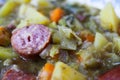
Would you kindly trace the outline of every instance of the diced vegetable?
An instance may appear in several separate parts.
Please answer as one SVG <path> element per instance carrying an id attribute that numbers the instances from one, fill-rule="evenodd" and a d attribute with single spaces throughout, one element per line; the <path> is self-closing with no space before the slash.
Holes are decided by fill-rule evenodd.
<path id="1" fill-rule="evenodd" d="M 52 39 L 54 43 L 60 43 L 61 39 L 60 36 L 59 31 L 57 31 L 53 34 Z"/>
<path id="2" fill-rule="evenodd" d="M 59 53 L 59 46 L 57 45 L 53 45 L 50 51 L 50 55 L 52 58 L 57 54 Z"/>
<path id="3" fill-rule="evenodd" d="M 30 6 L 26 6 L 28 7 L 21 7 L 23 8 L 27 8 L 22 10 L 24 11 L 21 11 L 21 13 L 24 13 L 20 15 L 24 15 L 23 14 L 25 15 L 25 19 L 23 21 L 25 22 L 20 21 L 22 22 L 18 25 L 18 29 L 19 28 L 26 26 L 27 26 L 26 23 L 33 24 L 48 24 L 49 23 L 49 19 L 41 13 L 39 12 L 34 8 Z M 22 23 L 22 27 L 21 25 Z"/>
<path id="4" fill-rule="evenodd" d="M 103 28 L 111 31 L 117 32 L 119 21 L 118 17 L 116 15 L 113 7 L 112 4 L 108 3 L 105 7 L 100 13 L 100 17 L 101 23 Z"/>
<path id="5" fill-rule="evenodd" d="M 50 0 L 38 0 L 38 6 L 39 4 L 42 8 L 45 7 L 52 7 L 52 4 L 48 1 Z"/>
<path id="6" fill-rule="evenodd" d="M 71 39 L 73 35 L 72 34 L 72 30 L 66 27 L 60 26 L 59 27 L 59 31 L 63 34 L 65 34 L 63 35 L 69 39 Z"/>
<path id="7" fill-rule="evenodd" d="M 49 27 L 52 28 L 57 28 L 57 26 L 56 22 L 53 22 L 49 24 Z"/>
<path id="8" fill-rule="evenodd" d="M 82 32 L 81 30 L 80 36 L 82 39 L 82 41 L 94 42 L 94 35 L 87 30 L 83 30 Z"/>
<path id="9" fill-rule="evenodd" d="M 65 49 L 72 50 L 76 50 L 77 48 L 77 44 L 75 40 L 71 40 L 66 38 L 63 38 L 60 45 L 60 48 Z"/>
<path id="10" fill-rule="evenodd" d="M 12 60 L 10 59 L 6 59 L 3 63 L 4 66 L 8 66 L 12 64 Z"/>
<path id="11" fill-rule="evenodd" d="M 66 16 L 62 18 L 58 21 L 59 26 L 60 25 L 65 26 L 67 25 L 66 20 Z"/>
<path id="12" fill-rule="evenodd" d="M 87 80 L 85 76 L 83 74 L 76 71 L 67 65 L 61 62 L 57 62 L 55 66 L 55 68 L 53 72 L 51 80 Z"/>
<path id="13" fill-rule="evenodd" d="M 78 31 L 79 31 L 83 30 L 83 26 L 76 18 L 74 21 L 75 28 L 72 29 L 77 32 Z"/>
<path id="14" fill-rule="evenodd" d="M 24 4 L 22 4 L 19 8 L 18 17 L 23 18 L 25 18 L 26 14 L 25 16 L 28 5 Z"/>
<path id="15" fill-rule="evenodd" d="M 51 8 L 50 9 L 54 6 L 53 5 L 50 1 L 51 0 L 31 0 L 31 4 L 34 6 L 35 6 L 41 10 L 43 11 L 45 9 Z"/>
<path id="16" fill-rule="evenodd" d="M 89 33 L 86 37 L 86 40 L 90 42 L 94 42 L 94 36 L 90 34 Z"/>
<path id="17" fill-rule="evenodd" d="M 116 37 L 114 38 L 113 39 L 114 45 L 116 50 L 119 51 L 120 51 L 120 37 Z"/>
<path id="18" fill-rule="evenodd" d="M 74 32 L 69 28 L 62 26 L 58 26 L 58 31 L 56 30 L 54 34 L 53 32 L 53 37 L 52 38 L 54 43 L 60 43 L 60 48 L 64 49 L 75 50 L 76 50 L 77 46 L 78 45 L 81 44 L 81 39 L 74 33 L 76 32 Z M 78 40 L 78 44 L 77 43 Z M 64 36 L 63 37 L 63 35 L 64 35 Z"/>
<path id="19" fill-rule="evenodd" d="M 12 48 L 0 47 L 0 59 L 3 59 L 1 60 L 12 58 L 17 57 L 17 54 L 13 52 Z"/>
<path id="20" fill-rule="evenodd" d="M 92 32 L 95 33 L 101 30 L 99 28 L 98 26 L 95 21 L 96 20 L 91 19 L 85 23 L 84 22 L 84 26 Z"/>
<path id="21" fill-rule="evenodd" d="M 10 43 L 10 36 L 11 36 L 9 32 L 6 28 L 2 27 L 0 27 L 0 45 L 3 46 L 8 46 Z"/>
<path id="22" fill-rule="evenodd" d="M 46 63 L 41 72 L 39 73 L 38 80 L 51 80 L 51 77 L 54 69 L 54 65 L 50 63 Z"/>
<path id="23" fill-rule="evenodd" d="M 80 50 L 79 52 L 76 53 L 78 55 L 78 59 L 80 61 L 81 64 L 84 68 L 95 68 L 95 67 L 98 67 L 100 65 L 99 58 L 100 58 L 99 53 L 96 52 L 95 50 L 95 47 L 93 46 L 88 47 L 87 50 Z M 97 55 L 97 58 L 95 57 Z M 98 53 L 96 54 L 96 53 Z M 98 59 L 98 60 L 97 59 Z"/>
<path id="24" fill-rule="evenodd" d="M 60 19 L 58 23 L 60 24 L 58 25 L 65 26 L 66 26 L 72 29 L 73 28 L 75 28 L 75 25 L 73 24 L 75 19 L 74 15 L 70 14 L 71 15 L 64 16 L 64 17 Z"/>
<path id="25" fill-rule="evenodd" d="M 60 36 L 63 36 L 63 34 L 66 38 L 71 39 L 73 38 L 73 36 L 79 41 L 81 42 L 81 39 L 75 34 L 76 33 L 72 31 L 72 29 L 66 27 L 60 26 L 58 26 L 58 28 L 60 32 L 62 35 Z"/>
<path id="26" fill-rule="evenodd" d="M 39 55 L 42 59 L 45 59 L 49 56 L 52 45 L 48 45 Z"/>
<path id="27" fill-rule="evenodd" d="M 9 15 L 15 8 L 17 5 L 17 3 L 13 0 L 8 0 L 0 10 L 0 17 L 5 17 Z"/>
<path id="28" fill-rule="evenodd" d="M 49 21 L 49 19 L 41 13 L 34 9 L 35 8 L 29 7 L 28 7 L 26 11 L 26 21 L 27 19 L 30 23 L 39 24 L 47 24 Z"/>
<path id="29" fill-rule="evenodd" d="M 75 16 L 71 14 L 66 16 L 65 16 L 61 18 L 58 22 L 58 24 L 62 26 L 66 26 L 73 30 L 73 31 L 78 32 L 82 30 L 83 28 L 82 23 L 81 25 L 80 21 L 79 21 L 74 17 Z"/>
<path id="30" fill-rule="evenodd" d="M 15 0 L 16 2 L 21 4 L 28 3 L 32 0 Z"/>
<path id="31" fill-rule="evenodd" d="M 94 46 L 95 46 L 97 50 L 99 50 L 105 46 L 108 42 L 108 40 L 103 36 L 105 35 L 101 35 L 103 34 L 97 32 L 95 36 Z"/>
<path id="32" fill-rule="evenodd" d="M 64 11 L 60 8 L 57 8 L 53 10 L 50 15 L 50 19 L 55 22 L 58 22 L 63 15 L 64 15 Z"/>
<path id="33" fill-rule="evenodd" d="M 21 20 L 19 25 L 17 25 L 17 28 L 21 28 L 27 26 L 31 25 L 30 24 L 28 20 Z"/>
<path id="34" fill-rule="evenodd" d="M 109 56 L 113 65 L 117 63 L 118 62 L 119 64 L 120 59 L 119 55 L 118 55 L 115 53 L 110 53 L 112 54 L 108 54 L 108 58 Z"/>

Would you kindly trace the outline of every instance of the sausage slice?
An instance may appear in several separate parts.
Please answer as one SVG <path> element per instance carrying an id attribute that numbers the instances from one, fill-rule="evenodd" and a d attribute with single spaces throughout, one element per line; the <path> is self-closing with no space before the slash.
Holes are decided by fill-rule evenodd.
<path id="1" fill-rule="evenodd" d="M 20 55 L 24 57 L 28 57 L 36 55 L 42 51 L 50 41 L 51 33 L 49 29 L 45 26 L 39 24 L 35 24 L 33 25 L 27 26 L 13 31 L 11 41 L 11 43 L 16 52 L 20 54 Z"/>
<path id="2" fill-rule="evenodd" d="M 35 76 L 31 74 L 25 73 L 22 71 L 13 69 L 9 69 L 3 76 L 2 80 L 36 80 L 36 77 Z"/>
<path id="3" fill-rule="evenodd" d="M 120 80 L 120 64 L 119 66 L 112 69 L 104 74 L 100 76 L 98 80 Z"/>

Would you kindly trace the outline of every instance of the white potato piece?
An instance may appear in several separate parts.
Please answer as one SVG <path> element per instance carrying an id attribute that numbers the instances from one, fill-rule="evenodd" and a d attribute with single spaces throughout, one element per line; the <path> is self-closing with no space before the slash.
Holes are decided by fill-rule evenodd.
<path id="1" fill-rule="evenodd" d="M 25 24 L 44 24 L 44 25 L 49 23 L 49 19 L 41 13 L 39 12 L 34 8 L 30 6 L 26 5 L 22 5 L 20 8 L 19 15 L 19 17 L 23 18 L 24 17 L 24 18 L 20 23 L 18 26 L 18 28 L 20 28 L 28 25 Z M 24 15 L 25 16 L 23 16 L 23 15 Z"/>
<path id="2" fill-rule="evenodd" d="M 118 27 L 119 23 L 119 19 L 116 14 L 112 5 L 113 4 L 108 3 L 103 9 L 102 11 L 101 9 L 100 16 L 101 23 L 103 28 L 111 31 L 117 32 Z"/>
<path id="3" fill-rule="evenodd" d="M 87 80 L 85 76 L 81 73 L 78 72 L 67 65 L 61 62 L 57 62 L 55 66 L 55 68 L 53 72 L 53 74 L 51 80 Z"/>
<path id="4" fill-rule="evenodd" d="M 94 45 L 97 50 L 99 50 L 105 46 L 108 42 L 108 40 L 103 36 L 105 35 L 100 34 L 102 33 L 96 32 L 95 38 Z"/>
<path id="5" fill-rule="evenodd" d="M 29 7 L 28 8 L 26 12 L 26 20 L 29 20 L 30 23 L 39 24 L 45 24 L 49 22 L 49 19 L 41 13 L 36 10 L 35 8 Z"/>

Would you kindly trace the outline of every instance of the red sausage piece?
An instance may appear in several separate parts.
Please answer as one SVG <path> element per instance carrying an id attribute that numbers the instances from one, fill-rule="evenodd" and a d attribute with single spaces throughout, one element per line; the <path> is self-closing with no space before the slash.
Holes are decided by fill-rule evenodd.
<path id="1" fill-rule="evenodd" d="M 22 71 L 13 69 L 9 69 L 4 75 L 2 79 L 3 80 L 36 80 L 36 77 L 35 76 L 31 74 L 25 73 Z"/>
<path id="2" fill-rule="evenodd" d="M 112 69 L 104 74 L 100 76 L 98 80 L 120 80 L 120 66 L 116 67 Z"/>
<path id="3" fill-rule="evenodd" d="M 45 48 L 50 41 L 51 33 L 49 29 L 45 26 L 38 24 L 33 25 L 28 26 L 18 29 L 14 30 L 12 34 L 11 42 L 12 46 L 16 52 L 20 54 L 20 55 L 24 57 L 28 57 L 32 56 L 37 55 Z"/>

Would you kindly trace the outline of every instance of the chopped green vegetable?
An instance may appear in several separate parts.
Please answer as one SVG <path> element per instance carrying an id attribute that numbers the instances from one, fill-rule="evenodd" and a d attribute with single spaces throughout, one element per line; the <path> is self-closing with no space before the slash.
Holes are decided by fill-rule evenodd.
<path id="1" fill-rule="evenodd" d="M 20 4 L 23 4 L 28 3 L 32 0 L 13 0 Z"/>
<path id="2" fill-rule="evenodd" d="M 40 5 L 42 8 L 47 7 L 53 7 L 53 6 L 50 2 L 49 0 L 37 0 L 38 6 Z"/>
<path id="3" fill-rule="evenodd" d="M 49 27 L 52 28 L 56 29 L 57 27 L 57 26 L 56 22 L 53 22 L 49 24 Z"/>
<path id="4" fill-rule="evenodd" d="M 53 57 L 57 54 L 59 53 L 59 46 L 57 45 L 53 45 L 50 51 L 50 56 Z"/>
<path id="5" fill-rule="evenodd" d="M 7 16 L 16 8 L 17 4 L 14 0 L 8 0 L 5 4 L 0 10 L 0 17 L 6 17 Z"/>
<path id="6" fill-rule="evenodd" d="M 31 23 L 27 20 L 21 20 L 19 25 L 17 25 L 17 28 L 21 28 L 27 26 L 31 25 L 29 24 Z"/>
<path id="7" fill-rule="evenodd" d="M 13 58 L 17 57 L 17 54 L 11 49 L 13 48 L 0 47 L 0 59 L 4 60 L 5 59 Z"/>
<path id="8" fill-rule="evenodd" d="M 93 68 L 99 66 L 99 62 L 100 64 L 99 59 L 100 58 L 99 53 L 98 54 L 95 50 L 95 47 L 93 46 L 91 46 L 86 49 L 88 50 L 81 50 L 77 53 L 80 57 L 81 61 L 80 59 L 81 63 L 81 65 L 85 68 Z M 97 58 L 94 56 L 97 55 Z M 97 53 L 97 54 L 96 55 L 96 53 Z M 97 59 L 98 59 L 98 60 L 97 61 Z"/>
<path id="9" fill-rule="evenodd" d="M 63 33 L 65 37 L 69 39 L 73 38 L 72 37 L 72 30 L 66 27 L 60 26 L 59 25 L 59 30 L 62 35 Z"/>
<path id="10" fill-rule="evenodd" d="M 75 34 L 76 33 L 72 31 L 72 29 L 62 26 L 58 26 L 58 28 L 61 34 L 63 34 L 66 38 L 71 39 L 73 38 L 73 36 L 79 41 L 81 41 L 80 37 L 79 37 Z"/>
<path id="11" fill-rule="evenodd" d="M 83 28 L 82 22 L 81 24 L 77 19 L 74 19 L 74 23 L 75 27 L 72 29 L 77 32 L 77 31 L 81 31 Z"/>
<path id="12" fill-rule="evenodd" d="M 116 51 L 119 52 L 120 50 L 120 37 L 117 37 L 113 38 L 113 40 L 114 46 Z"/>
<path id="13" fill-rule="evenodd" d="M 63 38 L 61 42 L 60 46 L 62 49 L 75 50 L 77 49 L 77 44 L 75 40 L 71 40 L 66 38 Z"/>
<path id="14" fill-rule="evenodd" d="M 61 39 L 59 32 L 60 31 L 56 31 L 53 35 L 52 37 L 53 43 L 60 43 Z"/>
<path id="15" fill-rule="evenodd" d="M 85 27 L 94 33 L 98 32 L 98 27 L 94 20 L 91 19 L 91 20 L 85 23 L 84 24 Z"/>

